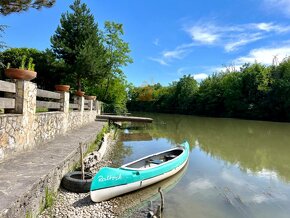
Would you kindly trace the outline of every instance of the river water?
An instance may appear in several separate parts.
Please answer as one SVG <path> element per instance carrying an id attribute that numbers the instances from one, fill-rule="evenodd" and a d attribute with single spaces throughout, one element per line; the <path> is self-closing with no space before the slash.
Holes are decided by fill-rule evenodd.
<path id="1" fill-rule="evenodd" d="M 177 175 L 161 183 L 143 190 L 128 194 L 122 197 L 131 209 L 131 216 L 134 216 L 132 211 L 147 208 L 148 201 L 158 201 L 157 187 L 164 189 L 165 206 L 163 217 L 169 218 L 174 217 L 196 217 L 200 218 L 207 217 L 225 218 L 230 217 L 289 218 L 290 214 L 290 123 L 282 123 L 216 118 L 210 118 L 181 115 L 151 114 L 141 114 L 154 119 L 153 124 L 146 124 L 124 128 L 120 138 L 118 151 L 114 159 L 115 166 L 119 166 L 123 164 L 149 154 L 171 148 L 186 139 L 191 145 L 191 151 L 188 165 Z M 131 199 L 131 205 L 127 202 Z"/>

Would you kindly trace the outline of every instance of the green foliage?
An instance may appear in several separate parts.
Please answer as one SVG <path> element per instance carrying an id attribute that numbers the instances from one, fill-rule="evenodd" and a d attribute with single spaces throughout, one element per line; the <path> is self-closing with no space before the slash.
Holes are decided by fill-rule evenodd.
<path id="1" fill-rule="evenodd" d="M 66 65 L 69 70 L 65 76 L 65 79 L 71 82 L 74 87 L 81 89 L 84 81 L 92 81 L 96 84 L 102 75 L 102 69 L 105 64 L 104 57 L 105 51 L 101 41 L 100 35 L 97 24 L 94 21 L 94 17 L 90 12 L 90 11 L 85 4 L 81 4 L 80 0 L 75 0 L 73 4 L 70 7 L 72 13 L 67 12 L 61 15 L 60 26 L 58 26 L 55 33 L 51 38 L 52 47 L 58 58 L 63 59 Z"/>
<path id="2" fill-rule="evenodd" d="M 110 130 L 108 125 L 105 125 L 102 129 L 101 131 L 97 136 L 95 140 L 89 147 L 84 155 L 85 156 L 90 153 L 94 152 L 94 151 L 98 150 L 102 142 L 102 140 L 105 134 L 109 132 Z"/>
<path id="3" fill-rule="evenodd" d="M 55 192 L 52 190 L 50 190 L 47 186 L 45 189 L 45 196 L 44 200 L 41 204 L 40 209 L 40 213 L 41 213 L 46 209 L 51 209 L 51 208 L 53 205 L 57 197 L 57 192 Z"/>
<path id="4" fill-rule="evenodd" d="M 193 99 L 198 90 L 198 84 L 196 80 L 189 75 L 188 76 L 184 76 L 178 81 L 176 85 L 175 94 L 176 106 L 177 110 L 181 111 L 181 113 L 186 113 L 188 109 L 191 105 L 194 99 Z"/>
<path id="5" fill-rule="evenodd" d="M 22 57 L 21 64 L 19 68 L 20 69 L 25 70 L 25 65 L 27 57 L 28 56 L 24 55 Z"/>
<path id="6" fill-rule="evenodd" d="M 251 119 L 259 119 L 281 121 L 290 121 L 290 59 L 286 59 L 277 66 L 265 66 L 259 63 L 249 64 L 245 64 L 239 71 L 235 70 L 229 70 L 213 74 L 204 80 L 198 85 L 196 81 L 190 76 L 185 76 L 177 82 L 165 87 L 156 86 L 154 85 L 148 86 L 152 91 L 152 99 L 145 102 L 143 97 L 146 90 L 144 87 L 133 87 L 130 91 L 130 100 L 127 105 L 129 110 L 138 111 L 151 111 L 187 114 L 195 114 L 208 116 L 227 117 L 235 117 Z"/>
<path id="7" fill-rule="evenodd" d="M 25 218 L 33 218 L 33 215 L 31 211 L 27 212 L 26 211 Z"/>
<path id="8" fill-rule="evenodd" d="M 119 113 L 123 113 L 127 111 L 126 107 L 128 85 L 122 70 L 123 66 L 132 63 L 132 59 L 129 55 L 130 50 L 128 44 L 122 38 L 124 34 L 123 25 L 118 23 L 106 21 L 104 27 L 103 31 L 99 30 L 94 18 L 86 4 L 82 4 L 80 0 L 75 0 L 73 4 L 70 6 L 71 12 L 63 13 L 60 20 L 60 24 L 51 38 L 52 50 L 46 49 L 45 51 L 29 48 L 13 48 L 0 52 L 0 62 L 9 63 L 13 67 L 28 68 L 37 72 L 37 77 L 35 80 L 39 88 L 53 90 L 55 84 L 67 84 L 71 86 L 71 89 L 81 89 L 89 95 L 97 95 L 98 99 L 106 103 L 106 109 L 112 112 Z M 51 0 L 49 1 L 30 1 L 16 2 L 23 7 L 21 10 L 26 10 L 28 6 L 35 7 L 47 6 L 55 2 Z M 0 64 L 0 78 L 4 78 L 4 72 L 5 66 Z M 25 65 L 27 60 L 22 57 L 29 57 L 28 66 Z M 4 26 L 0 26 L 0 31 L 4 32 Z M 2 3 L 8 7 L 9 1 Z M 0 42 L 0 49 L 2 48 Z"/>
<path id="9" fill-rule="evenodd" d="M 22 63 L 23 56 L 30 57 L 35 64 L 31 63 L 31 70 L 37 71 L 37 77 L 35 80 L 39 88 L 50 90 L 54 90 L 54 84 L 60 84 L 64 79 L 64 75 L 66 71 L 65 65 L 63 61 L 56 58 L 56 57 L 51 50 L 40 51 L 36 49 L 28 48 L 12 48 L 4 51 L 0 52 L 0 56 L 4 63 L 10 63 L 11 67 L 22 67 L 21 64 L 25 69 L 25 61 Z M 4 65 L 0 70 L 3 76 L 5 67 Z"/>
<path id="10" fill-rule="evenodd" d="M 43 7 L 51 7 L 55 2 L 55 0 L 20 0 L 22 1 L 16 0 L 4 0 L 0 1 L 0 13 L 3 15 L 7 15 L 11 13 L 25 11 L 29 9 L 30 7 L 33 8 L 39 9 Z"/>

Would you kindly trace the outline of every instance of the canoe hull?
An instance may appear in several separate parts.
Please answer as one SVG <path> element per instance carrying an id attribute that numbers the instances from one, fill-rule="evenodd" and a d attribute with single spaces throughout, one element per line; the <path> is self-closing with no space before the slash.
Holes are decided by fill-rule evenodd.
<path id="1" fill-rule="evenodd" d="M 107 200 L 120 195 L 134 191 L 148 186 L 163 180 L 171 176 L 172 176 L 178 172 L 186 165 L 187 161 L 186 160 L 183 164 L 176 168 L 168 172 L 152 178 L 141 181 L 136 182 L 124 185 L 107 188 L 103 189 L 95 190 L 90 192 L 91 200 L 95 202 L 99 202 Z"/>
<path id="2" fill-rule="evenodd" d="M 107 200 L 116 196 L 140 189 L 158 182 L 167 178 L 175 174 L 183 168 L 187 162 L 189 157 L 189 146 L 188 142 L 184 142 L 181 146 L 176 147 L 176 148 L 150 155 L 133 162 L 124 165 L 119 168 L 115 168 L 105 167 L 100 170 L 95 176 L 92 182 L 90 193 L 92 201 L 97 202 Z M 155 159 L 152 165 L 147 166 L 146 161 L 147 160 Z M 165 156 L 168 154 L 178 154 L 174 157 Z M 161 162 L 156 160 L 163 160 Z M 170 159 L 165 159 L 168 157 Z"/>

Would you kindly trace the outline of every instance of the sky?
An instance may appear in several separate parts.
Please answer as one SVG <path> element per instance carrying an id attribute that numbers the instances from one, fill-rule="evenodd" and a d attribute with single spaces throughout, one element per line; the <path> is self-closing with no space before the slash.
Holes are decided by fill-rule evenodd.
<path id="1" fill-rule="evenodd" d="M 125 30 L 124 41 L 128 42 L 134 62 L 123 69 L 128 81 L 137 86 L 158 83 L 165 85 L 177 80 L 184 75 L 192 75 L 196 80 L 200 81 L 213 73 L 229 67 L 238 69 L 243 64 L 257 62 L 268 65 L 281 60 L 290 54 L 290 0 L 151 0 L 83 0 L 91 10 L 101 30 L 106 20 L 122 23 Z M 54 33 L 58 25 L 62 13 L 69 11 L 69 6 L 74 1 L 70 0 L 56 0 L 56 4 L 51 8 L 46 8 L 39 10 L 31 9 L 27 12 L 17 13 L 6 16 L 0 16 L 0 24 L 8 25 L 2 40 L 10 47 L 27 47 L 42 50 L 51 47 L 50 38 Z"/>

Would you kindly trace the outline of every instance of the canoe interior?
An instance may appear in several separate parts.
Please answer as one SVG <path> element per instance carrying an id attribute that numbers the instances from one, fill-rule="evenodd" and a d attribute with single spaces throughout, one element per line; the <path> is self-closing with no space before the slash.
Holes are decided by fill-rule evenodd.
<path id="1" fill-rule="evenodd" d="M 127 164 L 121 167 L 124 168 L 143 169 L 154 167 L 164 163 L 168 161 L 172 160 L 179 156 L 183 151 L 183 149 L 176 149 L 165 152 L 146 157 L 137 161 Z"/>

